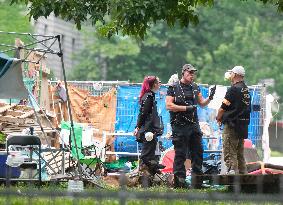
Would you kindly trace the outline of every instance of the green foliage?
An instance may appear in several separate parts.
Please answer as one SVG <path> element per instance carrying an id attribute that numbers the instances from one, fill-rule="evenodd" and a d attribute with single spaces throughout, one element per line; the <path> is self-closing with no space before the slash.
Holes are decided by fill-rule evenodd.
<path id="1" fill-rule="evenodd" d="M 91 80 L 96 79 L 109 80 L 109 75 L 113 79 L 124 79 L 128 77 L 133 71 L 132 69 L 128 70 L 122 68 L 126 68 L 132 64 L 134 64 L 131 59 L 132 57 L 137 55 L 140 53 L 140 49 L 136 41 L 128 37 L 114 36 L 110 39 L 106 39 L 102 37 L 98 34 L 92 31 L 86 31 L 86 36 L 90 37 L 85 40 L 85 48 L 75 57 L 78 62 L 80 62 L 75 71 L 70 74 L 70 79 L 83 80 Z M 109 62 L 112 65 L 117 65 L 115 66 L 109 66 Z M 123 70 L 123 72 L 119 71 Z"/>
<path id="2" fill-rule="evenodd" d="M 17 5 L 10 6 L 8 2 L 6 1 L 0 1 L 0 31 L 13 32 L 22 32 L 26 33 L 31 31 L 31 28 L 29 20 L 25 13 L 26 11 L 26 7 L 21 4 Z M 15 36 L 17 35 L 14 35 L 0 34 L 1 44 L 5 44 L 14 45 L 15 43 L 15 38 L 19 38 L 24 42 L 28 41 L 28 37 L 25 37 L 21 35 Z M 0 50 L 4 50 L 9 49 L 8 47 L 1 46 Z M 12 54 L 13 56 L 13 53 L 9 53 Z"/>
<path id="3" fill-rule="evenodd" d="M 283 157 L 283 153 L 278 151 L 271 151 L 271 157 Z"/>
<path id="4" fill-rule="evenodd" d="M 258 83 L 260 79 L 269 78 L 274 78 L 276 83 L 274 89 L 283 99 L 283 58 L 283 41 L 281 32 L 283 28 L 283 16 L 275 12 L 276 8 L 270 5 L 263 5 L 254 1 L 242 2 L 220 0 L 214 3 L 214 8 L 203 8 L 198 10 L 200 22 L 196 27 L 190 28 L 184 28 L 176 25 L 173 31 L 166 23 L 156 23 L 148 32 L 148 34 L 142 42 L 132 38 L 123 38 L 116 34 L 110 41 L 101 37 L 97 34 L 91 35 L 88 33 L 85 35 L 92 38 L 88 40 L 87 47 L 79 55 L 80 64 L 72 75 L 72 79 L 77 80 L 129 80 L 133 82 L 141 82 L 144 75 L 158 75 L 165 84 L 170 76 L 175 73 L 180 73 L 181 66 L 185 63 L 192 63 L 198 70 L 197 81 L 201 83 L 214 84 L 224 84 L 228 85 L 228 82 L 224 82 L 224 72 L 236 65 L 243 65 L 247 71 L 246 80 L 249 85 Z M 102 70 L 103 66 L 107 70 L 107 74 L 102 77 Z"/>
<path id="5" fill-rule="evenodd" d="M 68 0 L 61 1 L 47 0 L 39 0 L 35 1 L 27 0 L 10 0 L 11 4 L 24 3 L 28 6 L 30 18 L 37 19 L 42 16 L 47 17 L 54 11 L 55 16 L 59 16 L 64 19 L 74 21 L 78 28 L 80 29 L 83 22 L 88 21 L 95 25 L 99 22 L 103 23 L 103 28 L 105 35 L 109 37 L 119 31 L 124 35 L 131 35 L 143 38 L 148 30 L 155 24 L 160 21 L 164 21 L 170 28 L 178 24 L 182 28 L 188 27 L 189 24 L 198 24 L 199 18 L 197 8 L 211 6 L 217 3 L 219 1 L 209 0 L 157 0 L 102 0 L 86 0 L 82 1 Z M 283 1 L 279 0 L 259 0 L 265 4 L 270 3 L 276 5 L 278 11 L 283 12 Z M 233 1 L 240 4 L 243 0 Z"/>
<path id="6" fill-rule="evenodd" d="M 1 144 L 6 143 L 6 137 L 4 133 L 0 132 L 0 142 Z"/>

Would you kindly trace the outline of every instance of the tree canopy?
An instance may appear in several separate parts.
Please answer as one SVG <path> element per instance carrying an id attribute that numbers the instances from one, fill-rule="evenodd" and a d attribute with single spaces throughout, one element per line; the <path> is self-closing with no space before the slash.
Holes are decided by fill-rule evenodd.
<path id="1" fill-rule="evenodd" d="M 10 4 L 5 1 L 0 1 L 0 30 L 2 31 L 17 32 L 30 32 L 32 28 L 27 16 L 26 16 L 24 12 L 26 7 L 21 4 L 13 6 L 13 7 L 9 5 Z M 1 44 L 5 44 L 14 45 L 15 41 L 15 37 L 20 37 L 18 36 L 12 35 L 0 34 Z M 27 37 L 23 36 L 20 36 L 21 40 L 24 41 L 28 41 Z M 4 50 L 9 49 L 3 46 L 1 46 L 1 50 Z M 12 55 L 13 55 L 13 52 L 8 53 Z"/>
<path id="2" fill-rule="evenodd" d="M 28 6 L 30 18 L 38 19 L 40 17 L 48 17 L 53 12 L 56 17 L 60 17 L 66 20 L 74 21 L 78 28 L 80 29 L 83 22 L 90 21 L 94 26 L 99 22 L 103 23 L 100 28 L 101 32 L 110 37 L 115 33 L 120 32 L 125 35 L 137 36 L 143 38 L 148 30 L 159 21 L 163 21 L 170 27 L 171 27 L 177 24 L 182 28 L 186 27 L 190 24 L 197 24 L 199 21 L 198 8 L 208 6 L 212 6 L 218 1 L 212 0 L 132 0 L 53 0 L 39 0 L 35 1 L 31 0 L 10 0 L 12 5 L 22 2 Z M 254 0 L 256 1 L 260 1 L 265 4 L 269 3 L 276 5 L 278 11 L 283 12 L 283 0 Z M 238 0 L 238 2 L 243 1 L 247 1 L 245 0 Z"/>
<path id="3" fill-rule="evenodd" d="M 253 1 L 245 2 L 218 0 L 213 9 L 207 8 L 203 8 L 199 10 L 199 16 L 202 20 L 196 27 L 182 28 L 180 25 L 171 30 L 165 22 L 159 22 L 155 26 L 148 30 L 148 34 L 143 41 L 128 37 L 122 37 L 116 34 L 109 40 L 100 37 L 98 33 L 92 32 L 87 32 L 85 36 L 87 37 L 86 46 L 77 56 L 79 60 L 80 64 L 75 68 L 70 77 L 74 80 L 129 80 L 132 82 L 141 82 L 145 75 L 158 75 L 165 84 L 173 73 L 179 73 L 183 64 L 187 63 L 191 63 L 198 69 L 197 78 L 197 83 L 212 84 L 223 84 L 229 85 L 229 83 L 224 81 L 224 72 L 236 65 L 243 65 L 247 71 L 246 80 L 248 85 L 257 84 L 261 79 L 272 78 L 276 81 L 273 89 L 283 100 L 283 61 L 282 57 L 283 53 L 283 40 L 282 36 L 283 24 L 283 16 L 275 12 L 276 8 L 271 5 L 262 5 L 261 3 Z"/>

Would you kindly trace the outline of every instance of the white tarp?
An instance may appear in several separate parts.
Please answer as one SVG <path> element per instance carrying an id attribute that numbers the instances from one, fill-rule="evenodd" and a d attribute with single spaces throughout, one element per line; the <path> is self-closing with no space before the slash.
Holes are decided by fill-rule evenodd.
<path id="1" fill-rule="evenodd" d="M 21 67 L 21 60 L 13 58 L 9 58 L 9 57 L 3 54 L 0 54 L 0 63 L 1 61 L 0 68 L 0 99 L 7 99 L 11 98 L 16 99 L 27 99 L 28 97 L 28 93 L 26 88 L 24 85 Z"/>
<path id="2" fill-rule="evenodd" d="M 274 101 L 274 97 L 270 94 L 266 96 L 266 108 L 265 106 L 266 111 L 266 115 L 264 119 L 263 129 L 262 140 L 262 146 L 264 153 L 264 157 L 263 161 L 265 162 L 269 162 L 271 151 L 269 145 L 269 133 L 268 129 L 271 121 L 272 119 L 272 113 L 271 108 L 272 104 Z"/>
<path id="3" fill-rule="evenodd" d="M 224 98 L 227 91 L 227 86 L 218 85 L 216 86 L 216 90 L 213 100 L 208 104 L 208 108 L 214 109 L 217 110 L 220 108 Z M 210 90 L 210 89 L 212 86 L 208 89 Z"/>

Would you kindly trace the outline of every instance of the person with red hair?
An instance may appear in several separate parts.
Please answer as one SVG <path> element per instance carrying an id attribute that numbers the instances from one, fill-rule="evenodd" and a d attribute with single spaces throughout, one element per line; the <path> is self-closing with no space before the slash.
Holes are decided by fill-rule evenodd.
<path id="1" fill-rule="evenodd" d="M 149 174 L 153 176 L 154 174 L 158 173 L 160 166 L 158 163 L 157 157 L 155 155 L 156 146 L 158 141 L 157 136 L 162 135 L 160 119 L 162 119 L 158 116 L 157 107 L 157 103 L 155 99 L 155 93 L 159 90 L 160 86 L 160 82 L 158 77 L 154 76 L 146 76 L 143 81 L 139 97 L 140 108 L 136 127 L 134 131 L 134 136 L 136 136 L 137 141 L 143 144 L 140 159 L 140 171 Z"/>

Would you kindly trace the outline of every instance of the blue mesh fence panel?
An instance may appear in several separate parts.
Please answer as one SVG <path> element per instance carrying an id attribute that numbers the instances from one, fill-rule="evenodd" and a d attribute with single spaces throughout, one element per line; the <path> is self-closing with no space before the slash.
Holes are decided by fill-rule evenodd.
<path id="1" fill-rule="evenodd" d="M 138 96 L 140 91 L 140 86 L 134 85 L 130 86 L 118 86 L 117 89 L 117 102 L 116 113 L 115 132 L 132 132 L 134 129 L 136 124 L 138 112 L 139 112 Z M 136 152 L 137 148 L 137 144 L 134 137 L 121 136 L 117 136 L 114 144 L 115 148 L 115 151 L 121 151 Z"/>
<path id="2" fill-rule="evenodd" d="M 140 85 L 123 85 L 117 87 L 117 106 L 116 115 L 115 132 L 132 132 L 136 125 L 137 118 L 139 111 L 138 97 L 140 90 Z M 198 106 L 198 114 L 199 120 L 201 124 L 202 129 L 205 129 L 205 126 L 209 128 L 210 132 L 209 137 L 213 137 L 217 139 L 203 139 L 204 150 L 222 150 L 222 141 L 221 139 L 222 131 L 219 127 L 215 119 L 217 111 L 208 107 L 202 108 Z M 165 104 L 165 99 L 167 90 L 167 86 L 161 86 L 160 92 L 156 94 L 157 105 L 159 114 L 161 114 L 164 124 L 164 134 L 159 138 L 164 148 L 168 148 L 172 146 L 172 141 L 164 137 L 167 133 L 167 129 L 170 124 L 170 118 L 169 113 L 166 109 Z M 258 111 L 253 111 L 251 114 L 251 121 L 249 127 L 249 137 L 256 146 L 261 146 L 261 136 L 262 132 L 261 121 L 261 113 Z M 121 136 L 117 136 L 114 146 L 116 151 L 136 152 L 137 148 L 137 144 L 134 137 Z M 249 89 L 252 97 L 252 105 L 260 105 L 261 101 L 260 89 Z M 200 85 L 200 90 L 205 99 L 208 95 L 209 91 L 208 86 L 204 86 Z"/>
<path id="3" fill-rule="evenodd" d="M 252 110 L 250 117 L 250 123 L 248 132 L 249 134 L 248 138 L 252 141 L 254 145 L 259 148 L 261 145 L 262 131 L 263 133 L 262 126 L 262 112 L 261 114 L 260 110 L 254 110 L 255 106 L 261 107 L 262 106 L 261 103 L 262 98 L 261 97 L 261 90 L 258 88 L 253 88 L 255 89 L 250 89 L 251 98 Z"/>

